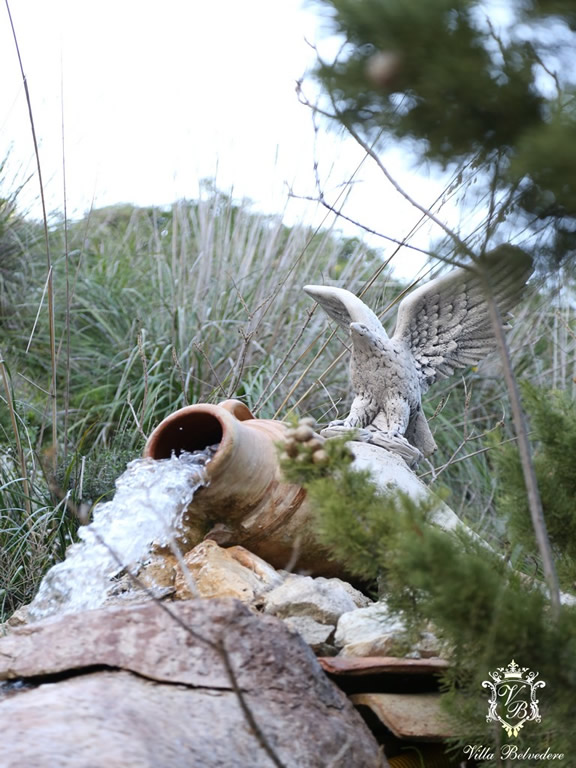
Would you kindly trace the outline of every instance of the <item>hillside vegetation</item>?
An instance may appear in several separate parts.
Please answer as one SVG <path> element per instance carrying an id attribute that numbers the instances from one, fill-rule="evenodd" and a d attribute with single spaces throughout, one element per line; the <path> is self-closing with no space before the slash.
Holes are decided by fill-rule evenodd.
<path id="1" fill-rule="evenodd" d="M 0 302 L 2 337 L 0 440 L 1 461 L 0 604 L 3 617 L 32 596 L 42 574 L 52 561 L 62 557 L 77 528 L 76 509 L 80 503 L 91 505 L 110 495 L 127 461 L 139 455 L 148 434 L 169 412 L 190 403 L 240 398 L 261 417 L 313 416 L 323 423 L 342 415 L 350 401 L 345 333 L 335 331 L 300 289 L 307 283 L 335 282 L 357 292 L 391 324 L 394 312 L 387 309 L 403 288 L 391 276 L 384 255 L 355 240 L 324 231 L 285 226 L 279 217 L 265 216 L 210 188 L 200 200 L 180 201 L 168 209 L 119 206 L 92 211 L 78 222 L 56 221 L 48 231 L 54 306 L 54 351 L 50 339 L 46 244 L 42 225 L 20 215 L 13 199 L 4 199 L 0 211 Z M 502 525 L 492 510 L 497 483 L 487 447 L 511 437 L 498 360 L 495 356 L 477 368 L 433 388 L 426 406 L 440 449 L 432 465 L 420 467 L 426 482 L 438 479 L 451 490 L 450 504 L 489 536 L 502 534 Z M 516 369 L 537 385 L 572 388 L 574 371 L 574 312 L 557 294 L 549 301 L 533 296 L 520 308 L 510 337 Z"/>

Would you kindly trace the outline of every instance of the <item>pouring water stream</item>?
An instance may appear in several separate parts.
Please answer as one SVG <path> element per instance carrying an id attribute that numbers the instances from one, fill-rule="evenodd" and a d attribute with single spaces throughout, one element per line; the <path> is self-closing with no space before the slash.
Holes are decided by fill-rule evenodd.
<path id="1" fill-rule="evenodd" d="M 124 568 L 133 568 L 145 562 L 154 546 L 168 546 L 182 530 L 182 518 L 196 491 L 206 483 L 205 466 L 212 458 L 218 446 L 211 446 L 204 449 L 161 460 L 137 459 L 129 463 L 125 472 L 117 479 L 115 495 L 111 501 L 96 505 L 92 523 L 79 529 L 79 541 L 69 548 L 65 560 L 52 567 L 43 579 L 38 592 L 29 609 L 29 618 L 34 621 L 54 615 L 74 613 L 99 607 L 106 601 L 114 579 Z"/>

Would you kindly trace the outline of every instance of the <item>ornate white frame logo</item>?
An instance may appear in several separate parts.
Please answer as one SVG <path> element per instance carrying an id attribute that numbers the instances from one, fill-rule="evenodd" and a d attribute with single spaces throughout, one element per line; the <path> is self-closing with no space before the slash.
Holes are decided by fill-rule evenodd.
<path id="1" fill-rule="evenodd" d="M 484 688 L 489 688 L 491 692 L 487 722 L 493 721 L 501 723 L 509 737 L 516 737 L 525 722 L 531 721 L 542 722 L 538 706 L 539 701 L 536 697 L 536 690 L 547 685 L 543 680 L 535 681 L 539 673 L 531 672 L 528 667 L 521 668 L 513 659 L 506 668 L 499 668 L 494 672 L 488 672 L 494 682 L 486 680 L 481 683 Z"/>

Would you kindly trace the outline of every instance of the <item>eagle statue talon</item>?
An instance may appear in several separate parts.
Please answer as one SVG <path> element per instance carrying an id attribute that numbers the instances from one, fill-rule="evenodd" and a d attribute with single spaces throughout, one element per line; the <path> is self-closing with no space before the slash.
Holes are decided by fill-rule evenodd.
<path id="1" fill-rule="evenodd" d="M 399 303 L 395 333 L 389 337 L 375 313 L 358 297 L 343 288 L 324 286 L 304 286 L 305 292 L 318 302 L 332 319 L 349 331 L 352 343 L 350 363 L 351 382 L 355 395 L 348 417 L 343 421 L 332 421 L 322 433 L 327 437 L 356 429 L 360 439 L 397 452 L 411 464 L 436 451 L 436 444 L 421 405 L 422 396 L 435 381 L 453 374 L 456 369 L 475 365 L 496 347 L 485 292 L 489 290 L 503 318 L 516 305 L 532 271 L 532 260 L 520 249 L 510 246 L 501 246 L 468 267 L 456 269 L 414 290 Z"/>
<path id="2" fill-rule="evenodd" d="M 320 436 L 327 439 L 348 436 L 352 434 L 352 438 L 356 441 L 365 442 L 370 442 L 371 437 L 371 433 L 368 429 L 351 427 L 346 426 L 343 421 L 335 421 L 329 423 L 326 427 L 320 430 Z"/>

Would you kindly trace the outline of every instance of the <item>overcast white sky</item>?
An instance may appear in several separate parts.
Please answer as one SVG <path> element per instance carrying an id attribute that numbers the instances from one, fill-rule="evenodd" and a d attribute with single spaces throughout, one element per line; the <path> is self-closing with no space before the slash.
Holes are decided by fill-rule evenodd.
<path id="1" fill-rule="evenodd" d="M 316 144 L 310 110 L 298 102 L 294 85 L 314 62 L 314 52 L 305 40 L 329 45 L 320 9 L 297 0 L 165 0 L 161 3 L 148 0 L 10 0 L 10 5 L 32 101 L 49 209 L 63 208 L 62 129 L 63 121 L 68 211 L 78 216 L 91 207 L 123 202 L 139 204 L 169 204 L 178 198 L 198 196 L 199 179 L 212 178 L 219 188 L 252 199 L 260 210 L 285 212 L 288 220 L 320 221 L 313 203 L 286 202 L 288 185 L 300 194 L 314 194 L 314 158 L 318 160 L 326 196 L 334 201 L 363 156 L 355 144 L 322 130 Z M 36 169 L 24 90 L 6 8 L 1 4 L 0 17 L 0 159 L 10 150 L 10 172 L 21 179 Z M 421 216 L 400 199 L 375 169 L 366 164 L 358 175 L 345 212 L 373 228 L 401 238 Z M 395 150 L 386 156 L 388 166 L 423 204 L 431 203 L 441 188 L 438 181 L 417 175 L 410 167 L 410 160 Z M 38 216 L 37 181 L 31 180 L 21 201 Z M 406 251 L 403 271 L 410 273 L 422 260 Z M 414 242 L 425 246 L 429 236 L 423 232 Z"/>

